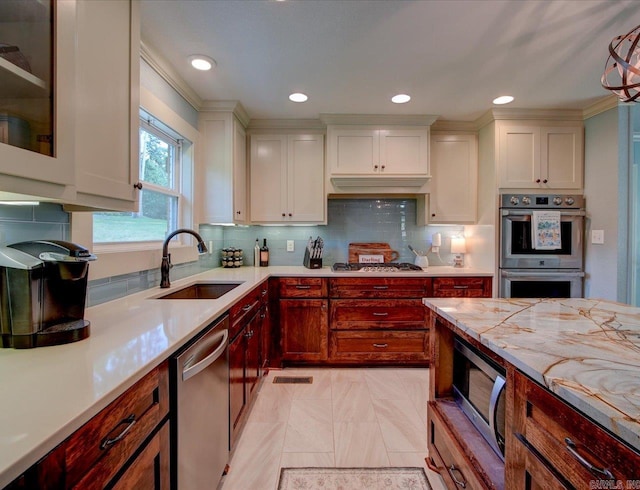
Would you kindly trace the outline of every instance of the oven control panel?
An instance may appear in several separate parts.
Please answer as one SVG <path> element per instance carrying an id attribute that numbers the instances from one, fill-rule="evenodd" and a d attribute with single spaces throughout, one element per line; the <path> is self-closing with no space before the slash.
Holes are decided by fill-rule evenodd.
<path id="1" fill-rule="evenodd" d="M 501 194 L 500 208 L 517 208 L 540 209 L 551 209 L 555 208 L 566 209 L 584 209 L 585 205 L 584 197 L 580 195 L 555 195 L 547 194 L 543 195 L 535 194 Z"/>

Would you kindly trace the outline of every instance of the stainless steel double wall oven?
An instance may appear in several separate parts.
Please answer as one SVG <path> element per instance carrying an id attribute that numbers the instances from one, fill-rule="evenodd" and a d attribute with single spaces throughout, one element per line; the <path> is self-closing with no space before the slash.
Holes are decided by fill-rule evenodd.
<path id="1" fill-rule="evenodd" d="M 501 194 L 500 202 L 500 297 L 508 298 L 527 297 L 583 297 L 584 264 L 583 260 L 585 209 L 584 197 L 579 195 Z M 537 212 L 551 211 L 550 216 L 560 218 L 552 226 L 556 234 L 555 245 L 551 247 L 538 247 L 536 241 L 534 224 Z"/>

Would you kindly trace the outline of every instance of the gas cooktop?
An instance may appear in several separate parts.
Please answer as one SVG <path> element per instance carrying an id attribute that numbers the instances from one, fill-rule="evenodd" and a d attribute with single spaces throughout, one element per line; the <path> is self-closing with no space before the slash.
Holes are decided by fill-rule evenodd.
<path id="1" fill-rule="evenodd" d="M 333 263 L 332 270 L 336 272 L 376 272 L 380 273 L 397 272 L 422 272 L 423 269 L 411 263 Z"/>

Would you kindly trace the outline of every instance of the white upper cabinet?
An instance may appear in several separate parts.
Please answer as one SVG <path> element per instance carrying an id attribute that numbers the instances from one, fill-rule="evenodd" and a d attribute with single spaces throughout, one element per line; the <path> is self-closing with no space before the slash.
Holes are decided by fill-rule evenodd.
<path id="1" fill-rule="evenodd" d="M 579 189 L 583 188 L 584 146 L 583 126 L 517 125 L 506 123 L 499 124 L 498 135 L 499 188 L 530 189 Z"/>
<path id="2" fill-rule="evenodd" d="M 0 190 L 40 198 L 54 199 L 77 208 L 97 208 L 119 210 L 136 210 L 137 191 L 132 187 L 137 181 L 137 127 L 139 99 L 139 21 L 137 1 L 85 0 L 55 0 L 55 36 L 53 62 L 55 76 L 53 98 L 53 124 L 47 125 L 31 122 L 32 151 L 0 142 Z M 8 93 L 8 85 L 0 83 L 0 105 L 7 103 L 26 108 L 23 118 L 28 118 L 39 97 L 31 91 Z M 40 7 L 48 2 L 26 0 L 22 2 L 9 2 L 0 9 L 0 18 L 11 24 L 10 8 Z M 40 39 L 39 34 L 29 30 L 37 27 L 23 28 L 35 40 Z M 52 156 L 46 156 L 46 146 L 50 146 Z M 3 29 L 15 30 L 12 26 L 2 25 Z"/>
<path id="3" fill-rule="evenodd" d="M 138 2 L 103 0 L 84 0 L 77 3 L 76 108 L 75 112 L 76 138 L 75 170 L 77 196 L 74 202 L 79 205 L 112 210 L 133 211 L 137 209 L 138 189 L 133 186 L 138 182 L 139 164 L 138 150 L 139 104 L 139 48 L 140 44 Z"/>
<path id="4" fill-rule="evenodd" d="M 281 134 L 269 135 L 257 134 L 251 136 L 250 177 L 251 223 L 325 223 L 326 196 L 324 190 L 324 137 L 320 134 Z"/>
<path id="5" fill-rule="evenodd" d="M 343 176 L 348 175 L 359 176 L 429 176 L 429 128 L 415 129 L 411 128 L 383 129 L 340 127 L 329 127 L 328 132 L 328 163 L 331 176 Z"/>
<path id="6" fill-rule="evenodd" d="M 199 194 L 202 201 L 201 223 L 244 224 L 250 220 L 247 211 L 247 181 L 246 136 L 244 127 L 232 112 L 200 112 L 199 121 L 201 150 L 197 159 Z"/>
<path id="7" fill-rule="evenodd" d="M 478 144 L 476 135 L 464 134 L 431 134 L 431 168 L 432 172 L 431 189 L 429 201 L 429 223 L 475 223 L 477 219 L 478 154 Z"/>

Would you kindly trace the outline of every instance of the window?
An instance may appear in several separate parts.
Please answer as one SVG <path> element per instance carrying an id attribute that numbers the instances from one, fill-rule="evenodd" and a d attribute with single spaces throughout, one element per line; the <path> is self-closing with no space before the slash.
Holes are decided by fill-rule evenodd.
<path id="1" fill-rule="evenodd" d="M 139 134 L 139 179 L 143 186 L 140 192 L 140 204 L 138 212 L 106 212 L 93 214 L 93 244 L 100 244 L 163 241 L 169 232 L 178 228 L 182 197 L 180 184 L 182 155 L 184 140 L 172 130 L 154 119 L 145 112 L 141 111 Z"/>

